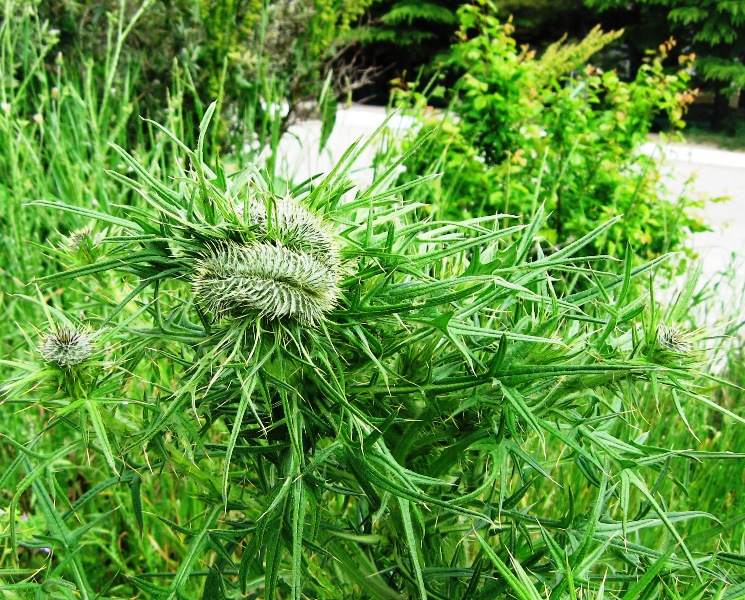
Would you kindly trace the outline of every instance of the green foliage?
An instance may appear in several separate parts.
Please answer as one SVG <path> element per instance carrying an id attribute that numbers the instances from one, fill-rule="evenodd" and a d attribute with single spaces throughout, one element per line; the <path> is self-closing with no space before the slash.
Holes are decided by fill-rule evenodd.
<path id="1" fill-rule="evenodd" d="M 745 58 L 745 10 L 741 2 L 726 0 L 706 0 L 695 2 L 688 0 L 643 0 L 641 4 L 662 8 L 666 16 L 669 24 L 659 23 L 661 40 L 672 34 L 676 37 L 684 48 L 697 54 L 696 67 L 705 80 L 716 82 L 729 93 L 745 85 L 745 68 L 742 63 Z M 589 5 L 605 9 L 628 4 L 618 0 L 590 0 Z"/>
<path id="2" fill-rule="evenodd" d="M 618 264 L 583 253 L 620 224 L 606 222 L 556 251 L 539 238 L 548 217 L 541 209 L 521 224 L 499 214 L 464 220 L 420 219 L 437 177 L 396 183 L 396 175 L 414 156 L 389 156 L 370 186 L 357 190 L 347 180 L 364 144 L 354 147 L 328 176 L 296 185 L 274 179 L 272 164 L 240 146 L 215 157 L 214 104 L 203 119 L 192 110 L 199 97 L 189 70 L 173 70 L 164 125 L 138 117 L 142 106 L 126 53 L 155 4 L 108 12 L 111 40 L 103 62 L 116 91 L 104 87 L 94 60 L 57 56 L 58 38 L 30 3 L 4 3 L 0 30 L 0 277 L 4 321 L 0 360 L 0 597 L 13 599 L 310 597 L 327 598 L 662 597 L 726 597 L 744 586 L 740 492 L 743 439 L 742 391 L 703 373 L 716 332 L 702 330 L 686 318 L 688 306 L 701 300 L 688 285 L 671 311 L 663 311 L 633 283 L 656 273 L 660 260 L 637 266 L 630 250 Z M 742 350 L 734 320 L 721 334 L 733 338 L 728 373 L 742 385 Z"/>
<path id="3" fill-rule="evenodd" d="M 380 20 L 387 25 L 398 25 L 405 24 L 410 26 L 415 20 L 420 19 L 440 23 L 455 23 L 454 15 L 451 11 L 444 7 L 429 3 L 398 3 L 393 6 Z"/>
<path id="4" fill-rule="evenodd" d="M 457 38 L 463 43 L 455 43 L 445 65 L 457 69 L 462 76 L 455 85 L 455 92 L 463 101 L 463 114 L 468 116 L 462 126 L 464 138 L 474 140 L 474 146 L 483 152 L 485 160 L 490 164 L 499 163 L 505 156 L 505 152 L 514 148 L 522 128 L 538 114 L 540 106 L 535 100 L 530 70 L 530 62 L 522 51 L 518 51 L 516 42 L 511 35 L 513 30 L 510 24 L 501 25 L 493 15 L 483 15 L 476 7 L 463 7 L 459 12 L 462 25 Z M 475 29 L 475 36 L 469 36 Z"/>
<path id="5" fill-rule="evenodd" d="M 436 24 L 455 25 L 457 21 L 452 3 L 418 2 L 403 1 L 393 2 L 386 2 L 382 0 L 375 0 L 372 5 L 380 15 L 372 27 L 360 27 L 355 30 L 355 37 L 364 43 L 379 42 L 385 42 L 400 46 L 407 46 L 413 44 L 419 44 L 426 40 L 434 39 L 434 34 L 427 27 Z"/>
<path id="6" fill-rule="evenodd" d="M 579 44 L 556 43 L 540 58 L 516 46 L 510 23 L 501 24 L 493 15 L 467 5 L 460 10 L 462 25 L 459 39 L 445 65 L 461 74 L 453 90 L 448 112 L 443 117 L 425 115 L 416 139 L 426 139 L 427 151 L 411 158 L 401 181 L 426 173 L 443 172 L 442 184 L 431 187 L 430 201 L 439 214 L 477 216 L 499 212 L 530 216 L 541 203 L 552 213 L 542 234 L 559 248 L 610 218 L 623 214 L 621 225 L 593 242 L 590 252 L 616 254 L 629 242 L 638 255 L 649 259 L 680 247 L 688 231 L 702 229 L 702 224 L 684 209 L 661 198 L 663 187 L 654 159 L 640 152 L 657 114 L 665 114 L 674 128 L 682 126 L 682 115 L 692 96 L 686 89 L 687 76 L 684 70 L 669 76 L 662 67 L 663 55 L 651 55 L 632 82 L 624 83 L 614 71 L 605 72 L 583 64 L 592 53 L 618 37 L 618 33 L 604 34 L 597 29 Z M 405 105 L 427 101 L 415 92 L 398 92 Z"/>
<path id="7" fill-rule="evenodd" d="M 173 143 L 184 170 L 171 180 L 161 180 L 133 155 L 116 147 L 123 166 L 111 176 L 142 200 L 118 215 L 56 202 L 37 202 L 36 207 L 92 217 L 108 230 L 96 262 L 49 274 L 38 282 L 46 291 L 65 283 L 72 313 L 86 312 L 82 322 L 50 307 L 49 323 L 91 328 L 92 356 L 75 365 L 44 364 L 38 354 L 3 364 L 15 370 L 3 387 L 7 402 L 37 405 L 50 413 L 43 435 L 12 440 L 13 456 L 2 482 L 18 481 L 6 528 L 22 546 L 52 548 L 42 570 L 88 598 L 106 588 L 110 597 L 213 598 L 262 593 L 267 597 L 493 597 L 510 593 L 525 597 L 560 596 L 570 590 L 619 597 L 648 587 L 683 591 L 695 584 L 723 589 L 742 580 L 735 551 L 732 564 L 718 558 L 715 540 L 738 526 L 739 520 L 685 536 L 708 513 L 668 508 L 659 492 L 672 463 L 689 460 L 686 452 L 661 450 L 657 441 L 638 434 L 648 407 L 685 399 L 694 405 L 719 408 L 695 390 L 709 380 L 700 373 L 699 337 L 682 323 L 690 293 L 682 294 L 676 309 L 663 316 L 634 293 L 633 281 L 650 273 L 660 261 L 634 267 L 628 252 L 620 274 L 597 272 L 597 258 L 576 256 L 616 224 L 611 221 L 549 255 L 534 236 L 546 225 L 543 211 L 517 227 L 499 215 L 462 221 L 418 220 L 416 197 L 432 178 L 393 187 L 391 176 L 400 160 L 384 167 L 369 187 L 349 197 L 348 171 L 364 147 L 352 148 L 332 173 L 314 185 L 279 191 L 253 166 L 227 177 L 221 163 L 207 159 L 204 146 L 214 103 L 201 123 L 198 148 L 191 150 L 163 126 L 151 124 Z M 310 320 L 301 309 L 317 276 L 264 260 L 263 272 L 235 258 L 247 252 L 286 252 L 339 274 L 337 299 Z M 49 498 L 65 456 L 91 454 L 98 470 L 85 470 L 88 490 L 63 513 Z M 113 493 L 135 550 L 109 549 L 106 554 L 127 579 L 93 564 L 101 558 L 86 545 L 99 526 L 112 527 L 119 515 L 103 508 Z M 36 562 L 25 554 L 15 562 L 7 590 L 42 589 L 21 579 Z M 150 538 L 171 546 L 173 560 L 141 559 Z M 159 503 L 153 485 L 179 495 L 178 481 L 189 502 Z M 553 281 L 585 277 L 584 291 L 557 292 Z M 209 294 L 225 294 L 222 307 L 204 299 L 205 271 L 218 279 Z M 14 520 L 20 510 L 45 519 L 34 527 Z M 243 286 L 255 285 L 260 303 L 244 303 Z M 288 285 L 298 292 L 294 300 L 280 291 Z M 209 262 L 229 262 L 221 275 Z M 723 406 L 725 418 L 743 420 Z M 66 442 L 48 451 L 55 438 Z"/>
<path id="8" fill-rule="evenodd" d="M 368 11 L 369 24 L 364 24 L 354 30 L 354 38 L 365 45 L 387 44 L 397 47 L 404 47 L 420 55 L 427 54 L 428 44 L 436 43 L 440 34 L 440 29 L 451 30 L 457 26 L 456 10 L 460 3 L 449 0 L 420 1 L 405 0 L 374 0 Z M 426 58 L 432 60 L 431 55 Z"/>
<path id="9" fill-rule="evenodd" d="M 263 0 L 199 0 L 198 22 L 202 23 L 204 30 L 203 50 L 198 60 L 199 67 L 206 80 L 205 98 L 213 98 L 219 96 L 223 87 L 222 79 L 225 73 L 235 73 L 236 69 L 243 70 L 250 67 L 251 61 L 255 59 L 248 50 L 253 42 L 260 22 Z M 182 11 L 189 3 L 182 1 Z"/>
<path id="10" fill-rule="evenodd" d="M 728 93 L 733 93 L 737 89 L 745 87 L 745 67 L 742 62 L 745 57 L 745 10 L 740 3 L 717 0 L 710 0 L 706 2 L 693 4 L 682 2 L 672 4 L 668 17 L 677 26 L 673 31 L 694 29 L 692 50 L 702 54 L 696 62 L 696 66 L 706 80 L 716 81 L 729 87 Z"/>
<path id="11" fill-rule="evenodd" d="M 265 75 L 277 78 L 288 89 L 287 99 L 292 104 L 318 97 L 325 76 L 334 58 L 344 48 L 352 24 L 358 19 L 371 0 L 306 0 L 299 2 L 280 0 L 269 5 L 267 32 L 265 33 L 266 55 Z"/>
<path id="12" fill-rule="evenodd" d="M 578 18 L 585 9 L 581 0 L 496 0 L 494 4 L 500 16 L 504 18 L 512 17 L 517 27 L 523 29 L 526 35 L 534 36 L 535 30 L 543 32 L 544 37 L 541 41 L 545 41 L 545 34 L 555 37 L 565 31 L 564 27 L 567 23 L 567 18 Z"/>
<path id="13" fill-rule="evenodd" d="M 332 595 L 461 597 L 470 591 L 492 596 L 506 591 L 562 594 L 575 579 L 592 591 L 603 583 L 588 576 L 601 555 L 617 574 L 609 589 L 631 590 L 640 578 L 657 583 L 663 562 L 648 566 L 614 558 L 614 548 L 628 547 L 627 533 L 663 528 L 671 542 L 635 551 L 660 552 L 679 589 L 704 574 L 698 565 L 714 558 L 705 545 L 683 541 L 678 527 L 705 514 L 671 514 L 660 504 L 644 475 L 648 464 L 662 468 L 668 459 L 631 437 L 627 414 L 643 402 L 644 382 L 694 400 L 695 355 L 675 350 L 674 361 L 657 351 L 657 316 L 642 324 L 643 305 L 630 294 L 632 280 L 649 272 L 654 262 L 634 270 L 628 255 L 623 275 L 605 274 L 583 292 L 555 295 L 550 281 L 588 270 L 574 256 L 614 225 L 610 222 L 551 255 L 531 257 L 530 249 L 545 218 L 540 211 L 527 226 L 506 226 L 500 216 L 460 222 L 419 221 L 415 204 L 403 204 L 386 174 L 345 202 L 346 174 L 360 149 L 350 152 L 332 174 L 312 188 L 294 188 L 290 202 L 251 167 L 228 180 L 219 164 L 203 163 L 204 147 L 189 151 L 168 130 L 157 127 L 179 147 L 189 167 L 170 185 L 157 179 L 127 151 L 117 149 L 132 176 L 113 175 L 145 201 L 122 217 L 88 211 L 111 232 L 101 243 L 107 252 L 92 264 L 44 277 L 44 287 L 94 275 L 109 285 L 88 308 L 88 318 L 102 325 L 95 339 L 114 369 L 90 363 L 38 371 L 31 361 L 15 364 L 19 374 L 4 387 L 11 401 L 40 402 L 50 410 L 53 431 L 79 419 L 82 436 L 74 448 L 103 455 L 112 473 L 133 482 L 151 469 L 183 472 L 203 506 L 190 528 L 178 523 L 171 511 L 160 515 L 186 541 L 167 579 L 152 583 L 131 556 L 122 563 L 141 592 L 153 597 L 223 597 L 265 590 L 266 596 Z M 334 236 L 345 277 L 339 284 L 338 308 L 309 320 L 285 309 L 306 301 L 256 293 L 278 308 L 256 303 L 226 312 L 202 301 L 205 261 L 230 245 L 232 254 L 272 248 L 336 268 L 313 249 L 331 244 Z M 98 521 L 86 521 L 79 535 L 63 526 L 45 540 L 63 560 L 58 573 L 88 595 L 101 584 L 83 576 L 88 555 L 73 542 Z M 274 281 L 269 260 L 263 273 L 247 272 L 239 283 L 230 269 L 220 290 L 230 297 L 251 278 L 256 286 L 294 285 L 284 271 Z M 36 453 L 7 472 L 54 470 L 58 455 Z M 59 371 L 66 377 L 75 371 L 77 384 L 54 391 L 41 383 Z M 131 498 L 139 529 L 143 527 L 141 490 Z M 203 584 L 195 577 L 198 564 L 213 555 Z M 77 214 L 80 208 L 46 201 L 38 204 Z M 203 141 L 214 104 L 201 124 Z M 168 371 L 173 386 L 163 387 L 160 376 Z M 42 503 L 45 491 L 36 485 L 33 498 Z M 539 501 L 552 484 L 551 504 Z M 105 338 L 119 341 L 107 351 Z M 644 505 L 653 513 L 636 517 Z M 67 319 L 55 310 L 51 320 Z M 51 506 L 46 521 L 57 519 Z"/>
<path id="14" fill-rule="evenodd" d="M 80 52 L 90 60 L 99 92 L 115 88 L 120 81 L 127 81 L 137 97 L 140 114 L 161 120 L 167 119 L 170 96 L 175 85 L 187 86 L 186 107 L 200 113 L 213 98 L 220 98 L 222 123 L 212 137 L 223 146 L 241 146 L 248 140 L 264 144 L 285 131 L 296 121 L 314 113 L 330 71 L 337 70 L 337 76 L 329 78 L 328 100 L 334 102 L 354 83 L 355 71 L 340 58 L 350 28 L 371 0 L 280 0 L 269 2 L 262 0 L 145 0 L 140 3 L 112 0 L 81 3 L 68 0 L 53 0 L 47 3 L 32 2 L 33 10 L 49 29 L 57 32 L 55 50 L 77 59 Z M 266 122 L 280 115 L 276 132 L 266 131 Z M 123 42 L 115 49 L 112 45 L 118 38 Z M 112 63 L 116 69 L 102 74 Z M 101 34 L 109 27 L 108 37 Z M 195 129 L 198 122 L 188 124 Z"/>
<path id="15" fill-rule="evenodd" d="M 374 0 L 314 0 L 315 13 L 306 34 L 309 39 L 307 43 L 309 56 L 321 56 L 338 50 L 338 44 L 346 38 L 351 28 Z"/>

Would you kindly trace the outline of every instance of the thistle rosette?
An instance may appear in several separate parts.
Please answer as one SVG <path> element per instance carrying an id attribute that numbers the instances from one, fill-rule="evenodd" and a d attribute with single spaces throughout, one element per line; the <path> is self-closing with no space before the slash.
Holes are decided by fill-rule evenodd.
<path id="1" fill-rule="evenodd" d="M 250 204 L 246 220 L 256 234 L 256 240 L 249 243 L 223 241 L 215 243 L 199 256 L 191 280 L 193 290 L 199 302 L 218 317 L 232 316 L 240 318 L 255 315 L 269 319 L 291 318 L 306 326 L 315 326 L 336 306 L 339 296 L 340 260 L 338 247 L 326 223 L 288 196 L 267 205 L 255 201 Z"/>

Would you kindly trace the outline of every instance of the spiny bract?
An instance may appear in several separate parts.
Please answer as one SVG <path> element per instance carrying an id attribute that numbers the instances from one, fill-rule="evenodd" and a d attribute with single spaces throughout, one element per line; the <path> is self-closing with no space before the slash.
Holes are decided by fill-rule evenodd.
<path id="1" fill-rule="evenodd" d="M 304 207 L 291 197 L 279 198 L 271 203 L 268 210 L 267 205 L 262 202 L 254 200 L 249 203 L 248 223 L 255 228 L 258 234 L 263 236 L 294 251 L 306 253 L 334 268 L 339 265 L 339 254 L 338 247 L 326 224 L 317 216 Z M 243 212 L 241 205 L 237 207 L 239 214 Z"/>
<path id="2" fill-rule="evenodd" d="M 675 327 L 664 325 L 658 325 L 657 330 L 657 345 L 663 350 L 680 354 L 687 354 L 691 348 L 691 343 L 687 333 Z"/>

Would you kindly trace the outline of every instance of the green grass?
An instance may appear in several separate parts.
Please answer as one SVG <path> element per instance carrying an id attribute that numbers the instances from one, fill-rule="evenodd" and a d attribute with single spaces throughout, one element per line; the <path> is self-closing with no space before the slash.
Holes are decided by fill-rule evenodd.
<path id="1" fill-rule="evenodd" d="M 577 256 L 615 224 L 610 222 L 552 253 L 536 238 L 547 217 L 540 209 L 520 220 L 489 216 L 459 222 L 417 218 L 430 178 L 394 188 L 397 156 L 380 165 L 371 186 L 354 190 L 346 177 L 362 145 L 352 148 L 333 173 L 310 182 L 289 183 L 227 151 L 217 159 L 210 121 L 217 118 L 214 104 L 198 115 L 186 113 L 190 87 L 177 77 L 169 120 L 161 124 L 137 118 L 134 70 L 118 102 L 103 101 L 92 69 L 56 68 L 43 25 L 8 1 L 0 36 L 3 81 L 0 165 L 2 307 L 7 315 L 2 340 L 2 432 L 0 436 L 0 598 L 223 598 L 237 597 L 399 598 L 733 598 L 745 583 L 743 509 L 743 347 L 739 320 L 718 331 L 698 330 L 696 308 L 711 301 L 691 282 L 671 307 L 658 306 L 652 294 L 659 285 L 659 261 L 636 266 L 632 251 L 616 259 Z M 38 351 L 63 326 L 92 341 L 70 349 L 63 344 Z M 660 341 L 659 325 L 676 329 L 690 348 Z M 70 351 L 67 365 L 50 359 Z"/>

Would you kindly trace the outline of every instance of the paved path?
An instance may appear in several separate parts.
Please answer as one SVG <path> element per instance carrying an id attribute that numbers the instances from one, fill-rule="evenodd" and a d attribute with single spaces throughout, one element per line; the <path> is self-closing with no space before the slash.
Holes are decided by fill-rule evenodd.
<path id="1" fill-rule="evenodd" d="M 707 303 L 707 313 L 700 315 L 700 321 L 711 325 L 723 315 L 734 320 L 745 320 L 745 152 L 732 152 L 704 146 L 688 144 L 669 144 L 657 148 L 656 141 L 648 144 L 646 150 L 651 152 L 662 150 L 664 158 L 662 171 L 670 177 L 668 184 L 671 198 L 678 198 L 682 193 L 706 200 L 702 215 L 713 231 L 693 234 L 691 245 L 698 255 L 702 265 L 702 281 L 710 282 L 711 290 Z"/>
<path id="2" fill-rule="evenodd" d="M 734 252 L 745 256 L 745 152 L 732 152 L 701 146 L 682 144 L 670 144 L 661 148 L 665 157 L 664 164 L 672 179 L 669 185 L 672 197 L 676 197 L 685 190 L 691 196 L 707 199 L 704 214 L 706 221 L 714 228 L 713 232 L 697 234 L 693 241 L 694 247 L 705 256 L 711 253 L 721 257 L 721 263 Z M 651 143 L 647 149 L 655 147 Z"/>
<path id="3" fill-rule="evenodd" d="M 714 228 L 712 232 L 695 234 L 691 244 L 703 261 L 703 280 L 715 279 L 718 274 L 730 268 L 728 291 L 718 300 L 729 305 L 745 319 L 745 304 L 742 297 L 745 290 L 745 152 L 730 152 L 702 146 L 683 144 L 670 144 L 661 148 L 665 158 L 663 172 L 669 175 L 668 187 L 672 198 L 677 198 L 684 190 L 690 195 L 708 198 L 704 211 L 704 219 Z M 319 154 L 320 123 L 311 121 L 293 129 L 292 134 L 282 142 L 286 170 L 296 176 L 307 176 L 328 171 L 352 143 L 359 138 L 368 136 L 385 120 L 385 108 L 356 105 L 339 111 L 335 128 L 326 148 Z M 370 148 L 362 156 L 353 177 L 362 182 L 369 181 L 371 174 L 369 167 L 375 150 Z M 407 126 L 407 118 L 395 117 L 388 124 L 393 130 Z M 657 142 L 653 140 L 642 150 L 652 153 L 660 153 Z"/>
<path id="4" fill-rule="evenodd" d="M 319 154 L 318 150 L 321 128 L 319 121 L 309 121 L 292 128 L 289 135 L 282 140 L 281 153 L 286 161 L 285 168 L 299 181 L 311 175 L 329 171 L 348 148 L 359 138 L 368 138 L 385 120 L 387 111 L 383 108 L 354 104 L 351 108 L 338 110 L 335 126 L 326 147 Z M 370 145 L 356 163 L 357 170 L 352 174 L 354 179 L 362 183 L 370 180 L 372 173 L 370 168 L 375 152 L 374 146 Z M 388 121 L 388 127 L 393 131 L 406 127 L 411 123 L 412 119 L 395 115 Z"/>

